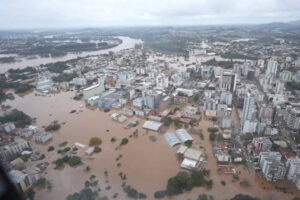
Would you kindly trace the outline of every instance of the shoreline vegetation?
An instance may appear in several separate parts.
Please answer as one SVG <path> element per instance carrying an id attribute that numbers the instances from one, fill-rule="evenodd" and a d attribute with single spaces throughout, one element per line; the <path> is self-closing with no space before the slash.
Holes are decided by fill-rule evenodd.
<path id="1" fill-rule="evenodd" d="M 37 71 L 35 68 L 31 67 L 27 67 L 23 69 L 9 69 L 8 71 L 9 75 L 9 79 L 8 79 L 4 76 L 0 76 L 0 102 L 4 102 L 7 99 L 12 99 L 12 95 L 6 96 L 9 94 L 7 94 L 2 90 L 9 89 L 14 89 L 16 94 L 20 94 L 31 90 L 35 87 L 31 84 L 31 79 L 37 76 Z"/>
<path id="2" fill-rule="evenodd" d="M 73 41 L 69 41 L 67 42 L 63 39 L 61 39 L 61 45 L 57 45 L 54 40 L 40 38 L 38 41 L 34 41 L 29 40 L 28 43 L 23 46 L 23 48 L 18 48 L 12 49 L 8 48 L 4 50 L 1 54 L 16 54 L 20 56 L 28 56 L 33 57 L 31 56 L 50 57 L 59 57 L 64 56 L 69 53 L 77 53 L 87 51 L 95 51 L 107 49 L 115 47 L 122 44 L 122 40 L 118 38 L 110 37 L 102 37 L 103 41 L 99 42 L 95 42 L 88 40 L 81 39 L 81 42 Z M 2 62 L 7 63 L 16 62 L 16 58 L 11 56 L 7 57 L 0 58 L 0 64 L 2 60 Z M 106 41 L 113 41 L 116 43 L 110 43 Z M 33 45 L 37 42 L 39 45 Z M 61 38 L 56 38 L 57 41 Z"/>
<path id="3" fill-rule="evenodd" d="M 154 194 L 154 198 L 163 198 L 166 196 L 171 196 L 181 194 L 186 190 L 189 191 L 193 189 L 195 187 L 203 187 L 212 188 L 213 184 L 213 180 L 212 179 L 208 179 L 210 175 L 210 170 L 205 170 L 201 171 L 197 170 L 193 170 L 190 172 L 181 171 L 174 177 L 168 178 L 168 182 L 165 190 L 156 191 Z"/>
<path id="4" fill-rule="evenodd" d="M 7 56 L 9 57 L 0 57 L 0 63 L 10 63 L 17 62 L 16 57 L 12 56 Z"/>
<path id="5" fill-rule="evenodd" d="M 0 116 L 0 122 L 3 124 L 9 122 L 13 122 L 17 128 L 24 128 L 26 126 L 31 124 L 32 122 L 32 118 L 23 112 L 16 109 L 13 109 L 13 110 L 8 113 L 7 113 L 2 116 Z"/>
<path id="6" fill-rule="evenodd" d="M 235 63 L 239 63 L 241 62 L 233 61 L 218 61 L 214 58 L 212 59 L 207 61 L 202 63 L 202 64 L 206 65 L 219 66 L 224 67 L 222 68 L 228 69 L 233 68 L 233 67 Z"/>

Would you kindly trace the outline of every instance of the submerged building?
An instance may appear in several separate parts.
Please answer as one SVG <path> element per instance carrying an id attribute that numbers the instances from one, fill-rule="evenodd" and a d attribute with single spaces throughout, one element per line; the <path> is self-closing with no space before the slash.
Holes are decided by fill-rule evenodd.
<path id="1" fill-rule="evenodd" d="M 85 100 L 87 100 L 92 97 L 95 96 L 102 94 L 105 90 L 104 85 L 104 81 L 100 79 L 98 79 L 98 83 L 97 84 L 84 89 L 83 92 L 83 96 Z"/>

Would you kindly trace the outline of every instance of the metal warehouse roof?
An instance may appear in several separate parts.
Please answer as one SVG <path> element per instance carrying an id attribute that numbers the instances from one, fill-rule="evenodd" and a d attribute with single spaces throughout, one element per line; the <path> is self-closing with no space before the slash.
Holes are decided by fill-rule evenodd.
<path id="1" fill-rule="evenodd" d="M 175 132 L 179 139 L 183 142 L 189 141 L 193 141 L 193 139 L 188 132 L 184 129 L 179 129 L 175 131 Z"/>
<path id="2" fill-rule="evenodd" d="M 100 84 L 97 84 L 93 85 L 87 88 L 83 89 L 84 91 L 88 91 L 98 87 L 99 85 L 100 87 Z"/>
<path id="3" fill-rule="evenodd" d="M 199 161 L 201 154 L 202 154 L 201 151 L 196 150 L 192 149 L 188 148 L 190 149 L 187 149 L 184 153 L 184 158 L 187 158 L 192 160 Z"/>
<path id="4" fill-rule="evenodd" d="M 180 144 L 181 142 L 178 138 L 174 132 L 168 132 L 164 134 L 164 137 L 168 143 L 170 147 L 172 147 L 177 144 Z"/>
<path id="5" fill-rule="evenodd" d="M 184 154 L 185 152 L 188 148 L 187 146 L 181 145 L 177 151 L 177 154 Z"/>
<path id="6" fill-rule="evenodd" d="M 190 169 L 195 168 L 197 164 L 197 161 L 186 158 L 185 157 L 182 163 L 181 164 L 182 169 L 183 168 Z"/>
<path id="7" fill-rule="evenodd" d="M 143 124 L 143 128 L 151 130 L 158 131 L 163 124 L 162 123 L 148 120 L 149 121 L 147 121 Z"/>

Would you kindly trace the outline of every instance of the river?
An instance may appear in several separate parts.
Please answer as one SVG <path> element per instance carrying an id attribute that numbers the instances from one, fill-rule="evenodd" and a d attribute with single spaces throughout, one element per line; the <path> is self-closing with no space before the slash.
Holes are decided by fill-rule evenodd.
<path id="1" fill-rule="evenodd" d="M 109 52 L 110 51 L 116 52 L 121 50 L 133 48 L 136 44 L 139 44 L 143 42 L 139 39 L 135 39 L 127 37 L 119 36 L 121 37 L 117 37 L 122 40 L 122 44 L 112 48 L 94 51 L 90 51 L 78 53 L 69 53 L 64 56 L 56 57 L 44 57 L 36 56 L 36 58 L 32 59 L 28 59 L 28 57 L 17 57 L 15 58 L 19 61 L 11 63 L 1 63 L 0 66 L 0 73 L 3 73 L 12 68 L 15 69 L 20 68 L 24 68 L 28 66 L 40 66 L 38 65 L 43 64 L 54 63 L 60 61 L 65 61 L 78 58 L 79 57 L 84 57 L 92 55 L 96 55 L 105 54 Z M 12 56 L 12 54 L 0 54 L 0 57 L 7 57 Z"/>

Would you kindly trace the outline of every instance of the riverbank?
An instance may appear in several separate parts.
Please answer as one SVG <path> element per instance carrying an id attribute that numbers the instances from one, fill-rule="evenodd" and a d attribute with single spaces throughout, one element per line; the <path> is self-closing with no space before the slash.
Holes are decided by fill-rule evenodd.
<path id="1" fill-rule="evenodd" d="M 112 48 L 99 50 L 95 51 L 86 51 L 78 53 L 67 53 L 66 55 L 58 57 L 44 57 L 36 56 L 34 59 L 25 57 L 16 57 L 17 62 L 9 63 L 1 63 L 0 66 L 0 73 L 4 73 L 5 72 L 9 69 L 21 69 L 30 66 L 32 67 L 41 65 L 42 64 L 46 64 L 66 61 L 74 59 L 81 57 L 91 56 L 95 55 L 106 54 L 112 51 L 114 52 L 126 49 L 134 48 L 135 45 L 138 44 L 142 43 L 142 41 L 137 39 L 134 39 L 127 37 L 120 36 L 116 38 L 118 38 L 122 40 L 121 44 L 117 46 Z M 5 56 L 6 55 L 2 54 L 1 57 Z"/>

